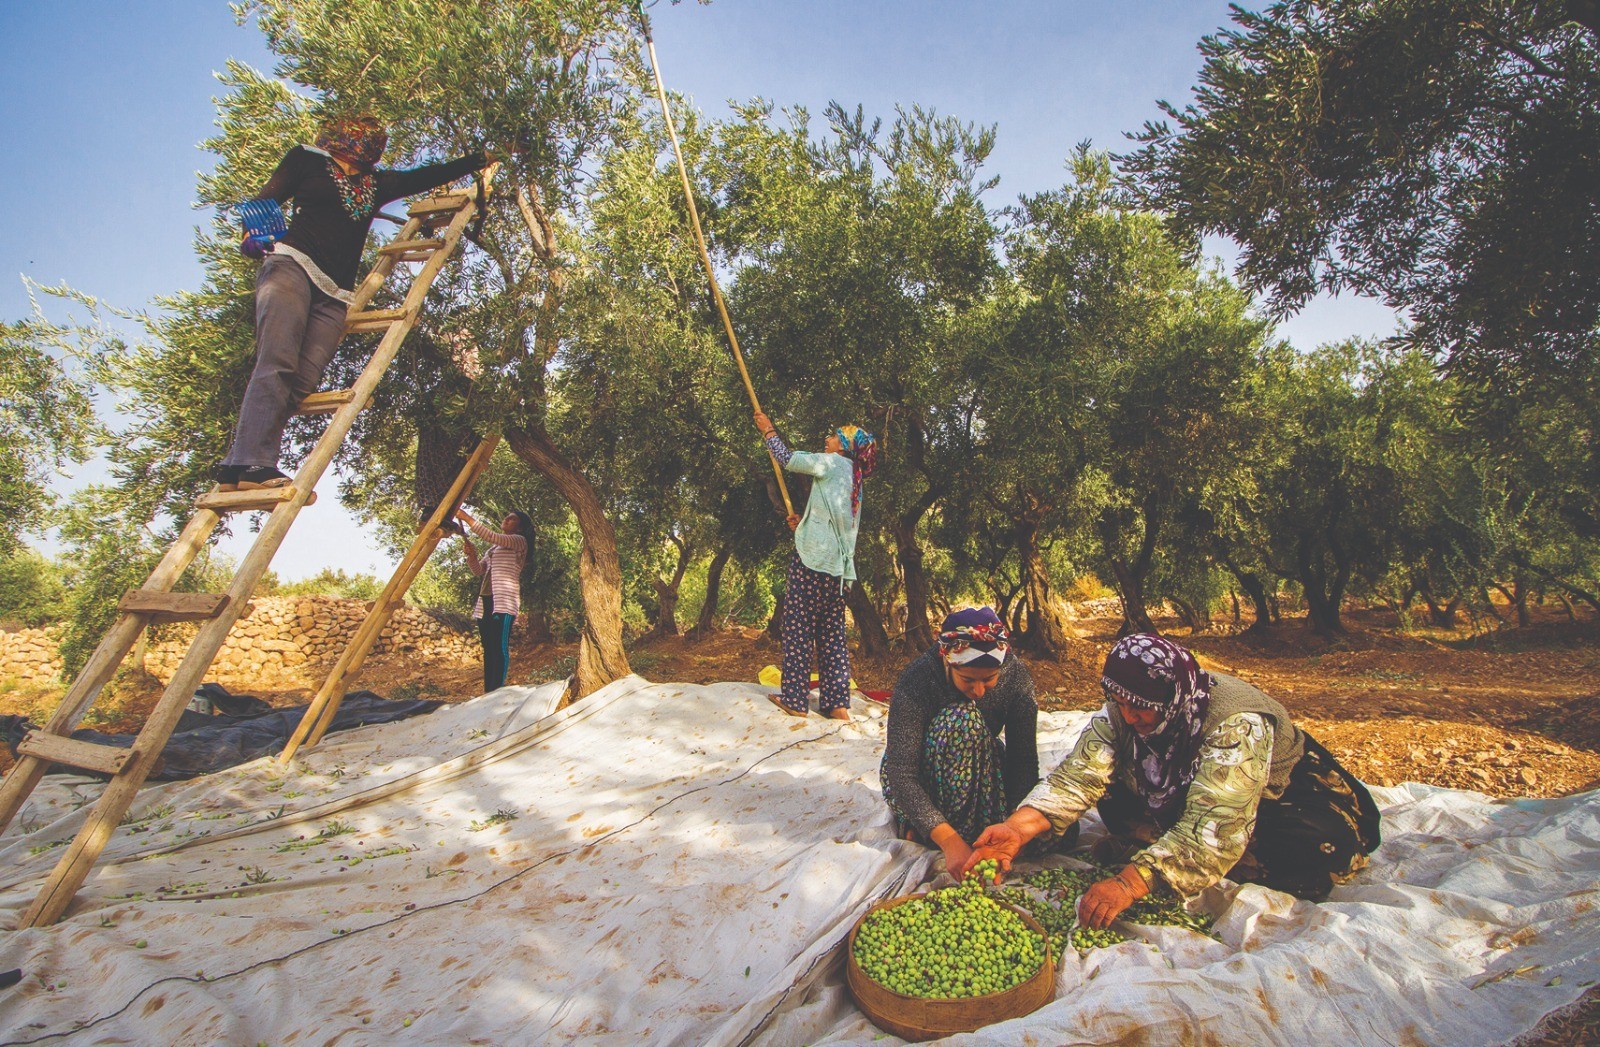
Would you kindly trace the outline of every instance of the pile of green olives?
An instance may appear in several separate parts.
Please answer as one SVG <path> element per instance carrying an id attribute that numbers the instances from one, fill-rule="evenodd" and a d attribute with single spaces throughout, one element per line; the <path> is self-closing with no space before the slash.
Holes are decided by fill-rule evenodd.
<path id="1" fill-rule="evenodd" d="M 1027 912 L 1045 929 L 1056 956 L 1064 955 L 1069 946 L 1082 953 L 1128 941 L 1125 936 L 1112 929 L 1096 930 L 1080 926 L 1077 921 L 1077 905 L 1082 894 L 1095 882 L 1115 875 L 1116 869 L 1092 868 L 1088 869 L 1049 869 L 1038 871 L 1018 881 L 1019 886 L 999 888 L 994 893 L 1010 905 Z M 1164 888 L 1158 888 L 1123 913 L 1120 920 L 1146 926 L 1178 926 L 1210 937 L 1215 919 L 1210 914 L 1189 912 L 1177 896 Z"/>
<path id="2" fill-rule="evenodd" d="M 1078 924 L 1072 930 L 1070 936 L 1070 944 L 1081 953 L 1085 953 L 1095 948 L 1102 948 L 1121 943 L 1127 940 L 1125 936 L 1109 928 L 1103 929 L 1094 929 Z"/>
<path id="3" fill-rule="evenodd" d="M 1075 894 L 1070 895 L 1068 900 L 1049 895 L 1042 897 L 1038 894 L 1019 887 L 1011 886 L 997 889 L 994 893 L 1000 900 L 1029 914 L 1043 928 L 1049 941 L 1053 956 L 1064 956 L 1072 929 L 1076 925 Z"/>
<path id="4" fill-rule="evenodd" d="M 1212 930 L 1216 919 L 1208 913 L 1188 911 L 1178 897 L 1167 890 L 1157 890 L 1135 903 L 1121 917 L 1128 922 L 1148 926 L 1171 926 L 1182 927 L 1200 934 L 1213 937 Z"/>
<path id="5" fill-rule="evenodd" d="M 962 883 L 868 915 L 855 936 L 854 959 L 863 972 L 879 985 L 908 996 L 936 999 L 970 998 L 1009 990 L 1037 974 L 1045 958 L 1045 943 L 1016 914 L 990 896 L 982 885 L 993 882 L 996 862 L 981 862 Z"/>

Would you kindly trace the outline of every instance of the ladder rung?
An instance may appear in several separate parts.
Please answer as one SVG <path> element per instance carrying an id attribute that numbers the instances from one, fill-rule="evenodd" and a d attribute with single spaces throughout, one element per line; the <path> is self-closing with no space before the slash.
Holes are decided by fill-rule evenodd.
<path id="1" fill-rule="evenodd" d="M 336 390 L 313 393 L 301 401 L 295 412 L 300 415 L 315 415 L 331 413 L 354 399 L 354 390 Z"/>
<path id="2" fill-rule="evenodd" d="M 227 492 L 214 491 L 198 498 L 195 503 L 197 507 L 220 513 L 274 509 L 279 505 L 292 499 L 297 491 L 290 485 L 275 488 L 246 490 Z M 315 502 L 317 495 L 313 491 L 304 504 L 309 506 Z"/>
<path id="3" fill-rule="evenodd" d="M 17 749 L 28 761 L 0 782 L 0 832 L 10 825 L 52 762 L 113 776 L 33 901 L 15 924 L 20 928 L 44 927 L 60 920 L 99 859 L 147 777 L 158 770 L 160 755 L 238 616 L 249 611 L 246 595 L 255 587 L 287 535 L 299 507 L 315 500 L 314 484 L 332 462 L 355 411 L 339 412 L 299 469 L 306 486 L 232 491 L 214 490 L 196 499 L 198 511 L 140 591 L 129 595 L 130 606 L 146 607 L 168 589 L 218 523 L 217 513 L 275 509 L 228 589 L 231 602 L 200 626 L 187 652 L 145 723 L 136 749 L 130 750 L 70 739 L 70 727 L 88 708 L 133 645 L 152 611 L 120 614 L 67 694 L 67 702 L 46 727 L 29 735 Z M 358 390 L 377 382 L 402 348 L 400 336 L 415 322 L 423 299 L 474 210 L 476 194 L 458 192 L 435 195 L 412 206 L 406 232 L 446 225 L 439 248 L 423 248 L 421 239 L 398 245 L 359 287 L 362 303 L 379 290 L 397 259 L 435 251 L 413 281 L 406 299 L 419 303 L 412 311 L 349 310 L 347 331 L 370 325 L 389 330 L 372 351 Z M 350 648 L 318 695 L 323 707 L 305 717 L 283 757 L 305 742 L 316 743 L 339 703 L 334 698 L 381 633 L 380 619 L 370 617 L 356 637 L 366 648 Z M 390 586 L 396 602 L 435 543 L 419 538 Z M 480 473 L 495 445 L 486 438 L 470 460 Z M 478 474 L 460 474 L 452 487 L 463 498 Z M 306 407 L 329 404 L 337 394 L 307 398 Z M 484 192 L 493 178 L 497 164 L 482 171 Z M 172 602 L 160 600 L 162 611 L 179 610 Z M 345 402 L 354 407 L 365 397 L 359 393 Z"/>
<path id="4" fill-rule="evenodd" d="M 414 201 L 408 208 L 408 214 L 413 217 L 439 214 L 458 211 L 475 197 L 470 193 L 447 193 Z"/>
<path id="5" fill-rule="evenodd" d="M 412 260 L 408 257 L 414 254 L 428 255 L 444 246 L 444 240 L 435 238 L 418 238 L 392 241 L 377 250 L 380 255 L 401 255 L 406 260 Z"/>
<path id="6" fill-rule="evenodd" d="M 154 620 L 171 622 L 198 621 L 217 617 L 229 603 L 229 597 L 225 594 L 179 593 L 161 591 L 132 589 L 127 591 L 118 607 L 119 612 L 148 614 Z"/>
<path id="7" fill-rule="evenodd" d="M 35 730 L 28 733 L 17 746 L 17 754 L 115 777 L 135 755 L 135 750 L 83 741 Z"/>
<path id="8" fill-rule="evenodd" d="M 349 314 L 346 319 L 346 332 L 357 332 L 385 330 L 394 323 L 407 319 L 408 313 L 405 308 L 385 310 L 370 310 Z"/>

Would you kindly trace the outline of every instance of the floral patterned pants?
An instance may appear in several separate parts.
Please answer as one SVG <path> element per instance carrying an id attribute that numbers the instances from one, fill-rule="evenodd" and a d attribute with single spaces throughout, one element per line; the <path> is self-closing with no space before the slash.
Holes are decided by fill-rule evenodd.
<path id="1" fill-rule="evenodd" d="M 811 671 L 814 655 L 818 666 L 820 698 L 819 709 L 825 714 L 833 709 L 848 708 L 850 669 L 845 629 L 845 602 L 840 578 L 813 570 L 804 565 L 797 554 L 792 554 L 783 600 L 781 624 L 783 654 L 781 700 L 786 708 L 799 712 L 807 711 Z"/>
<path id="2" fill-rule="evenodd" d="M 969 701 L 947 706 L 934 715 L 927 728 L 919 778 L 931 801 L 969 845 L 987 826 L 1004 820 L 1009 814 L 1001 772 L 1004 752 L 1003 743 L 990 733 L 981 712 Z M 902 834 L 910 823 L 892 795 L 884 775 L 884 794 Z"/>

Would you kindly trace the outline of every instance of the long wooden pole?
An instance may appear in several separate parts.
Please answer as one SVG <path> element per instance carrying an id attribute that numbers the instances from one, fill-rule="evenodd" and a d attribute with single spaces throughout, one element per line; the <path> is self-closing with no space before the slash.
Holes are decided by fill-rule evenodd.
<path id="1" fill-rule="evenodd" d="M 754 411 L 761 412 L 761 406 L 748 373 L 734 329 L 717 281 L 707 248 L 685 163 L 660 71 L 649 20 L 641 3 L 636 6 L 644 34 L 657 93 L 674 154 L 698 252 L 734 358 Z M 769 450 L 769 456 L 787 513 L 792 515 L 794 511 L 781 467 Z"/>

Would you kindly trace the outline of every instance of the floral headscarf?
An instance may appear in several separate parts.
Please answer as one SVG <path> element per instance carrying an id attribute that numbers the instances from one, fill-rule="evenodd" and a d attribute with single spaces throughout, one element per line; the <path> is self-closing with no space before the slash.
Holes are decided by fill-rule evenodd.
<path id="1" fill-rule="evenodd" d="M 862 482 L 876 469 L 877 453 L 875 438 L 872 434 L 854 425 L 844 425 L 835 430 L 840 440 L 842 452 L 851 459 L 853 465 L 852 514 L 859 515 Z"/>
<path id="2" fill-rule="evenodd" d="M 951 613 L 942 623 L 938 641 L 943 659 L 947 665 L 978 669 L 1001 667 L 1009 651 L 1009 633 L 1000 618 L 990 607 L 965 608 Z"/>
<path id="3" fill-rule="evenodd" d="M 375 168 L 387 144 L 387 133 L 375 117 L 365 115 L 334 120 L 325 125 L 315 142 L 317 148 L 368 172 Z"/>
<path id="4" fill-rule="evenodd" d="M 372 115 L 335 120 L 326 125 L 315 141 L 316 148 L 357 168 L 357 173 L 347 175 L 338 164 L 330 160 L 328 166 L 330 174 L 336 184 L 344 207 L 353 219 L 359 220 L 368 216 L 373 209 L 375 182 L 373 172 L 387 144 L 387 133 Z"/>
<path id="5" fill-rule="evenodd" d="M 1162 711 L 1163 717 L 1154 731 L 1147 736 L 1132 732 L 1136 789 L 1158 824 L 1166 825 L 1165 809 L 1188 787 L 1198 770 L 1212 680 L 1187 649 L 1153 634 L 1135 634 L 1122 638 L 1107 656 L 1101 684 L 1109 699 L 1120 699 L 1138 708 Z"/>

